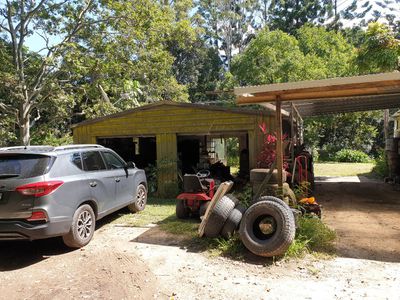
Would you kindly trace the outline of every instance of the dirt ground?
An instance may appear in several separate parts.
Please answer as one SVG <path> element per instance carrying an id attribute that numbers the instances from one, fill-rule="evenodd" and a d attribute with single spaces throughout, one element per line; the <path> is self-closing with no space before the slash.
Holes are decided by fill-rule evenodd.
<path id="1" fill-rule="evenodd" d="M 210 257 L 205 253 L 197 252 L 196 248 L 183 248 L 180 238 L 163 233 L 154 225 L 138 228 L 109 224 L 110 219 L 102 221 L 91 243 L 82 250 L 70 251 L 63 247 L 59 239 L 31 242 L 0 242 L 0 299 L 145 299 L 337 299 L 400 299 L 399 287 L 400 283 L 400 194 L 381 184 L 367 185 L 352 182 L 342 183 L 325 181 L 317 184 L 318 191 L 317 198 L 324 206 L 325 221 L 337 230 L 339 238 L 337 244 L 338 256 L 328 260 L 317 259 L 312 256 L 299 260 L 273 262 L 251 256 L 244 261 Z"/>
<path id="2" fill-rule="evenodd" d="M 325 213 L 324 218 L 325 222 L 331 227 L 335 229 L 338 235 L 337 245 L 338 255 L 342 257 L 357 258 L 400 263 L 400 190 L 386 184 L 360 176 L 344 178 L 320 178 L 320 182 L 317 183 L 317 200 L 323 205 Z"/>

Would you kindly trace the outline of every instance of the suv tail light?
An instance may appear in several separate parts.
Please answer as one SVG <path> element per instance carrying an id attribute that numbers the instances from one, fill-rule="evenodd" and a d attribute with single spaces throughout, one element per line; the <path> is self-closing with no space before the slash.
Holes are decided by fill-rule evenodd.
<path id="1" fill-rule="evenodd" d="M 64 183 L 63 181 L 45 181 L 43 182 L 39 182 L 23 185 L 16 188 L 16 191 L 23 195 L 30 196 L 39 197 L 47 195 L 53 192 L 54 191 Z"/>

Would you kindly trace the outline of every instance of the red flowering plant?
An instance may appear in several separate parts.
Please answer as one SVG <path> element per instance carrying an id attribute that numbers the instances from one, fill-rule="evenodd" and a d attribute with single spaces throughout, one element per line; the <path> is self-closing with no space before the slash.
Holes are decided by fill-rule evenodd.
<path id="1" fill-rule="evenodd" d="M 264 122 L 258 125 L 264 136 L 263 139 L 263 144 L 262 149 L 258 156 L 257 157 L 257 166 L 260 168 L 270 168 L 273 163 L 276 159 L 276 143 L 277 139 L 276 134 L 277 133 L 271 134 L 267 132 L 266 124 Z M 288 169 L 288 163 L 284 161 L 284 170 Z M 282 141 L 283 141 L 287 138 L 287 134 L 286 134 L 282 136 Z"/>

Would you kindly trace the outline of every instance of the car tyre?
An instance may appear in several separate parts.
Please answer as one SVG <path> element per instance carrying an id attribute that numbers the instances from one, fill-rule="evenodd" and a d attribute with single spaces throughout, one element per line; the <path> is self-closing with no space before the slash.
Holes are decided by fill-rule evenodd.
<path id="1" fill-rule="evenodd" d="M 206 201 L 206 202 L 200 205 L 199 214 L 200 217 L 203 217 L 205 214 L 209 205 L 210 205 L 210 201 Z"/>
<path id="2" fill-rule="evenodd" d="M 234 233 L 238 228 L 240 224 L 243 214 L 246 209 L 240 204 L 233 209 L 233 210 L 226 221 L 221 231 L 221 235 L 225 238 L 228 239 L 233 236 Z"/>
<path id="3" fill-rule="evenodd" d="M 147 203 L 147 190 L 144 184 L 139 184 L 137 188 L 136 197 L 136 201 L 128 206 L 128 208 L 131 212 L 135 213 L 144 210 Z"/>
<path id="4" fill-rule="evenodd" d="M 86 203 L 78 208 L 75 212 L 73 216 L 72 224 L 70 230 L 67 234 L 63 236 L 63 241 L 65 245 L 71 248 L 79 248 L 83 247 L 88 244 L 94 235 L 96 218 L 93 210 L 91 206 Z"/>
<path id="5" fill-rule="evenodd" d="M 235 206 L 235 202 L 237 202 L 236 198 L 229 194 L 222 197 L 216 204 L 211 212 L 208 221 L 205 225 L 204 232 L 205 237 L 218 237 L 226 221 L 233 210 Z"/>

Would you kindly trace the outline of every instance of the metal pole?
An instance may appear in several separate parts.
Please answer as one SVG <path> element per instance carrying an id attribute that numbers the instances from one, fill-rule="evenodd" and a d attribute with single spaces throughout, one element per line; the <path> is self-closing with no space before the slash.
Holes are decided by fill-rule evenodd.
<path id="1" fill-rule="evenodd" d="M 278 183 L 279 187 L 283 187 L 283 153 L 282 132 L 282 123 L 281 104 L 281 100 L 279 94 L 276 98 L 276 129 L 277 133 L 276 152 L 278 180 Z"/>

